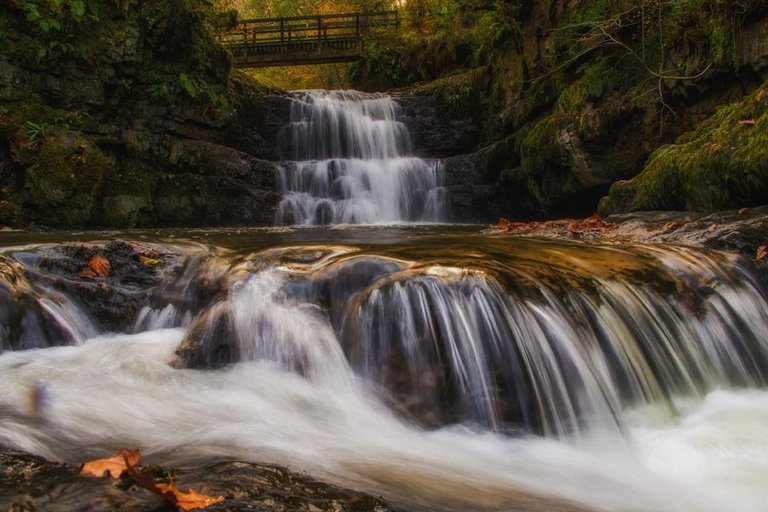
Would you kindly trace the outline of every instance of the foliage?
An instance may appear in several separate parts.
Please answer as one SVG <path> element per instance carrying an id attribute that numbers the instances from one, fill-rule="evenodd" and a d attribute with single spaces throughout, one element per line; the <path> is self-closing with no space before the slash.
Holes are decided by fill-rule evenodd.
<path id="1" fill-rule="evenodd" d="M 122 449 L 114 456 L 85 463 L 81 467 L 81 474 L 100 477 L 104 472 L 108 472 L 112 478 L 116 479 L 126 472 L 137 485 L 161 496 L 167 503 L 185 511 L 207 508 L 212 505 L 224 501 L 224 497 L 216 497 L 200 494 L 191 489 L 186 493 L 181 491 L 172 483 L 165 483 L 157 480 L 151 468 L 139 468 L 137 465 L 142 456 L 139 450 L 132 450 Z M 99 257 L 108 262 L 103 256 L 97 255 L 93 258 Z"/>
<path id="2" fill-rule="evenodd" d="M 768 141 L 768 83 L 756 92 L 741 100 L 720 108 L 717 112 L 694 131 L 680 137 L 675 145 L 662 147 L 654 153 L 643 171 L 632 180 L 619 182 L 612 186 L 609 195 L 601 204 L 601 209 L 606 212 L 631 211 L 653 209 L 683 209 L 706 211 L 761 204 L 768 200 L 768 157 L 764 151 Z"/>
<path id="3" fill-rule="evenodd" d="M 413 0 L 402 4 L 399 8 L 404 27 L 387 35 L 383 43 L 366 43 L 362 61 L 352 68 L 352 80 L 369 87 L 384 88 L 397 87 L 442 77 L 461 69 L 471 69 L 485 65 L 492 56 L 513 43 L 519 45 L 521 35 L 520 28 L 520 9 L 523 2 L 518 0 Z"/>

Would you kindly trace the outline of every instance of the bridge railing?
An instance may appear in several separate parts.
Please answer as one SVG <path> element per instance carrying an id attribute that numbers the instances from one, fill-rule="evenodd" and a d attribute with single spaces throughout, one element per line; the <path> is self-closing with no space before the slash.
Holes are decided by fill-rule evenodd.
<path id="1" fill-rule="evenodd" d="M 339 41 L 359 40 L 372 29 L 399 26 L 400 22 L 397 10 L 371 13 L 354 13 L 241 20 L 234 28 L 218 34 L 219 40 L 226 46 L 234 48 L 265 47 L 318 42 L 316 43 Z"/>

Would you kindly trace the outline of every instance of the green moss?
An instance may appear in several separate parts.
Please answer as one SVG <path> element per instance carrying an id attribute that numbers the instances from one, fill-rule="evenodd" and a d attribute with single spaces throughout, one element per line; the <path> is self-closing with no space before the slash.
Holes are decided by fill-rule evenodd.
<path id="1" fill-rule="evenodd" d="M 756 92 L 721 108 L 694 131 L 678 138 L 677 144 L 661 148 L 654 153 L 641 173 L 632 180 L 616 183 L 611 187 L 608 198 L 601 203 L 601 210 L 606 213 L 655 209 L 680 209 L 707 211 L 758 205 L 768 200 L 768 98 L 768 83 Z"/>
<path id="2" fill-rule="evenodd" d="M 469 71 L 459 72 L 414 88 L 412 92 L 416 95 L 424 95 L 436 97 L 441 108 L 449 117 L 470 116 L 478 115 L 481 111 L 477 107 L 481 103 L 485 85 L 485 80 L 487 71 L 483 66 Z"/>
<path id="3" fill-rule="evenodd" d="M 43 141 L 37 150 L 29 149 L 25 150 L 24 159 L 29 163 L 26 174 L 26 179 L 23 197 L 25 211 L 35 222 L 51 227 L 83 227 L 93 225 L 104 177 L 109 171 L 111 164 L 102 152 L 79 134 L 56 129 Z"/>
<path id="4" fill-rule="evenodd" d="M 526 182 L 529 193 L 538 203 L 545 210 L 566 196 L 577 191 L 581 188 L 577 174 L 571 171 L 575 165 L 572 154 L 564 145 L 562 141 L 563 132 L 573 121 L 572 117 L 555 114 L 544 118 L 527 131 L 521 131 L 518 151 L 521 157 L 521 172 L 526 178 Z"/>
<path id="5" fill-rule="evenodd" d="M 125 160 L 121 165 L 110 168 L 105 177 L 102 192 L 103 198 L 96 221 L 99 226 L 130 227 L 141 227 L 155 225 L 155 219 L 153 201 L 159 178 L 159 175 L 146 165 L 136 160 Z"/>

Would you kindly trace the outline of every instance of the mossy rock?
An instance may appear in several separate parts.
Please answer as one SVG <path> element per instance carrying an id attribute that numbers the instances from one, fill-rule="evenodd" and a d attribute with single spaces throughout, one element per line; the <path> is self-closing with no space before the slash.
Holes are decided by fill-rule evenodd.
<path id="1" fill-rule="evenodd" d="M 678 138 L 676 144 L 660 148 L 651 157 L 642 172 L 631 180 L 618 182 L 612 186 L 608 196 L 601 201 L 600 212 L 605 214 L 658 209 L 709 211 L 754 206 L 768 202 L 768 82 L 756 91 L 735 102 L 722 107 L 693 131 Z"/>
<path id="2" fill-rule="evenodd" d="M 39 142 L 39 148 L 25 150 L 25 159 L 28 163 L 23 199 L 26 214 L 37 223 L 50 227 L 86 227 L 94 224 L 94 214 L 100 197 L 103 180 L 112 165 L 104 153 L 91 142 L 78 133 L 61 130 L 57 130 Z"/>
<path id="3" fill-rule="evenodd" d="M 102 209 L 98 219 L 98 225 L 120 227 L 139 227 L 150 226 L 154 224 L 154 196 L 159 178 L 159 174 L 144 164 L 134 160 L 127 160 L 118 167 L 112 168 L 104 181 Z"/>

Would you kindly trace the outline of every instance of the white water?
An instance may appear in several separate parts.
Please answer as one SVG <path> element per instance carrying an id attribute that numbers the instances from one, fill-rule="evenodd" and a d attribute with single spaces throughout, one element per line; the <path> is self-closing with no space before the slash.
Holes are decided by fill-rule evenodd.
<path id="1" fill-rule="evenodd" d="M 276 224 L 361 224 L 405 222 L 445 222 L 447 209 L 447 192 L 443 185 L 442 164 L 437 161 L 427 161 L 413 156 L 410 135 L 405 125 L 398 121 L 397 105 L 389 96 L 348 91 L 306 91 L 297 94 L 293 101 L 290 124 L 283 129 L 284 156 L 287 161 L 281 167 L 278 177 L 283 196 L 276 215 Z"/>
<path id="2" fill-rule="evenodd" d="M 207 372 L 173 369 L 167 364 L 184 333 L 180 330 L 160 330 L 134 335 L 93 339 L 80 346 L 7 353 L 0 356 L 0 407 L 6 419 L 0 425 L 0 441 L 48 457 L 77 461 L 128 446 L 138 447 L 154 461 L 177 464 L 210 460 L 217 457 L 272 462 L 375 493 L 407 505 L 460 510 L 513 510 L 554 510 L 551 499 L 604 511 L 713 511 L 756 512 L 764 509 L 768 476 L 768 391 L 713 392 L 702 402 L 693 403 L 679 419 L 651 411 L 631 413 L 634 424 L 627 443 L 619 437 L 573 443 L 540 439 L 515 439 L 457 429 L 426 432 L 404 424 L 367 396 L 363 385 L 339 386 L 337 379 L 309 381 L 268 364 L 241 363 L 225 371 Z M 34 420 L 25 413 L 32 389 L 39 388 L 42 375 L 46 391 L 44 417 Z"/>
<path id="3" fill-rule="evenodd" d="M 199 265 L 199 255 L 189 259 L 157 288 L 132 327 L 149 330 L 140 334 L 92 337 L 92 326 L 76 303 L 41 283 L 39 303 L 54 323 L 71 335 L 73 346 L 7 352 L 0 355 L 0 444 L 74 463 L 137 446 L 155 462 L 173 465 L 208 462 L 220 458 L 280 464 L 338 484 L 381 495 L 398 504 L 432 510 L 761 511 L 768 495 L 768 392 L 764 390 L 768 312 L 765 296 L 748 267 L 732 256 L 678 248 L 577 246 L 535 243 L 523 252 L 514 242 L 495 246 L 492 240 L 469 238 L 472 252 L 481 258 L 463 266 L 438 263 L 437 256 L 394 257 L 385 250 L 399 245 L 395 242 L 372 254 L 353 245 L 274 247 L 258 252 L 245 251 Z M 209 332 L 213 342 L 231 337 L 240 363 L 215 370 L 185 370 L 173 368 L 174 351 L 185 336 L 190 316 L 216 324 L 219 312 L 230 327 Z M 439 430 L 425 431 L 392 411 L 397 398 L 421 399 L 438 389 L 438 410 L 447 412 Z M 519 417 L 516 400 L 535 402 L 528 419 Z M 219 292 L 200 303 L 200 279 Z M 401 395 L 404 375 L 416 375 L 414 391 Z M 438 244 L 446 261 L 462 249 Z M 535 283 L 535 293 L 514 291 L 522 281 Z M 501 252 L 502 268 L 489 264 L 493 248 Z M 397 377 L 393 385 L 380 377 L 389 370 Z M 628 269 L 643 270 L 640 284 Z M 436 365 L 429 352 L 439 345 L 438 356 Z M 662 293 L 671 281 L 677 293 Z M 174 322 L 184 328 L 161 329 Z M 534 437 L 538 430 L 553 437 Z"/>

